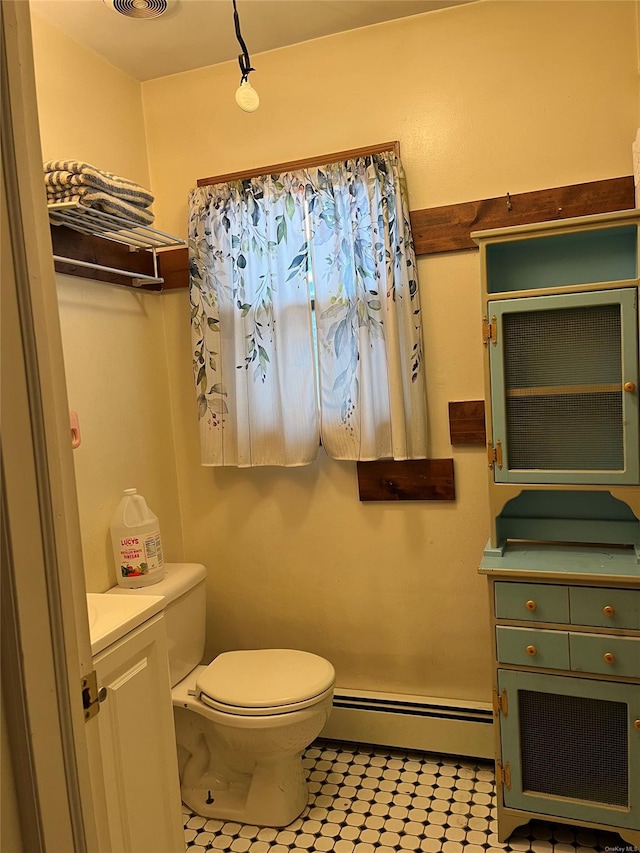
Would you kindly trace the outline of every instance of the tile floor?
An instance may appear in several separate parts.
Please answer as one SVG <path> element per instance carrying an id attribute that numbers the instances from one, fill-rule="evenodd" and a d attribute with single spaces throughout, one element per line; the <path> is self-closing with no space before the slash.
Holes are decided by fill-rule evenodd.
<path id="1" fill-rule="evenodd" d="M 318 851 L 337 853 L 486 853 L 510 851 L 539 853 L 600 853 L 631 850 L 618 835 L 535 821 L 517 830 L 507 844 L 500 844 L 495 834 L 495 783 L 492 763 L 468 759 L 359 745 L 317 741 L 305 751 L 304 763 L 308 776 L 310 792 L 309 803 L 301 817 L 284 829 L 262 828 L 196 816 L 184 807 L 185 835 L 188 853 L 225 850 L 241 853 L 306 853 Z"/>

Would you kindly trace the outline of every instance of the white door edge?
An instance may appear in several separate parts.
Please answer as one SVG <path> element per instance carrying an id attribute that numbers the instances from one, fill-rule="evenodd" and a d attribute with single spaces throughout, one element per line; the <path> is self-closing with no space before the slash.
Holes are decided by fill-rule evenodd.
<path id="1" fill-rule="evenodd" d="M 45 201 L 28 4 L 17 0 L 1 0 L 2 62 L 2 354 L 1 365 L 4 540 L 2 558 L 3 703 L 24 848 L 34 853 L 40 850 L 81 853 L 98 849 L 95 814 L 106 808 L 91 783 L 89 764 L 94 719 L 85 724 L 80 681 L 92 668 L 65 380 L 50 235 Z"/>

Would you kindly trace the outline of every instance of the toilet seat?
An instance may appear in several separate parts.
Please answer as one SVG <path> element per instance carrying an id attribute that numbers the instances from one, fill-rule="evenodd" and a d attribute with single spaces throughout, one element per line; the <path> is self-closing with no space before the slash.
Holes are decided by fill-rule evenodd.
<path id="1" fill-rule="evenodd" d="M 222 653 L 198 675 L 195 688 L 201 701 L 210 707 L 229 714 L 259 716 L 282 714 L 302 709 L 321 701 L 332 692 L 335 679 L 335 669 L 325 658 L 306 652 L 286 649 L 267 649 L 263 650 L 243 650 Z"/>

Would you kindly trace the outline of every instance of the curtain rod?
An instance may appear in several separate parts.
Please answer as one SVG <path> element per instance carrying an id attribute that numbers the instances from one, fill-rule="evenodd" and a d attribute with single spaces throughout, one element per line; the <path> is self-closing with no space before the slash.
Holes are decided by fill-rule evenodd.
<path id="1" fill-rule="evenodd" d="M 248 170 L 235 172 L 227 174 L 197 179 L 197 187 L 219 184 L 258 177 L 270 174 L 278 174 L 284 172 L 325 165 L 364 156 L 392 151 L 399 157 L 400 151 L 400 141 L 394 141 L 338 152 L 267 166 L 263 166 Z"/>

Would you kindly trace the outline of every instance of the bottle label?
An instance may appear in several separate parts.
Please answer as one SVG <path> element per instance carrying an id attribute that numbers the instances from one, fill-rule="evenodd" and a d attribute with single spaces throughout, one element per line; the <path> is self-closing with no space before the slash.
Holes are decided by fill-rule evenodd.
<path id="1" fill-rule="evenodd" d="M 120 539 L 120 570 L 122 577 L 127 578 L 140 577 L 163 569 L 163 558 L 161 538 L 159 532 L 142 537 L 136 536 L 129 536 Z"/>

